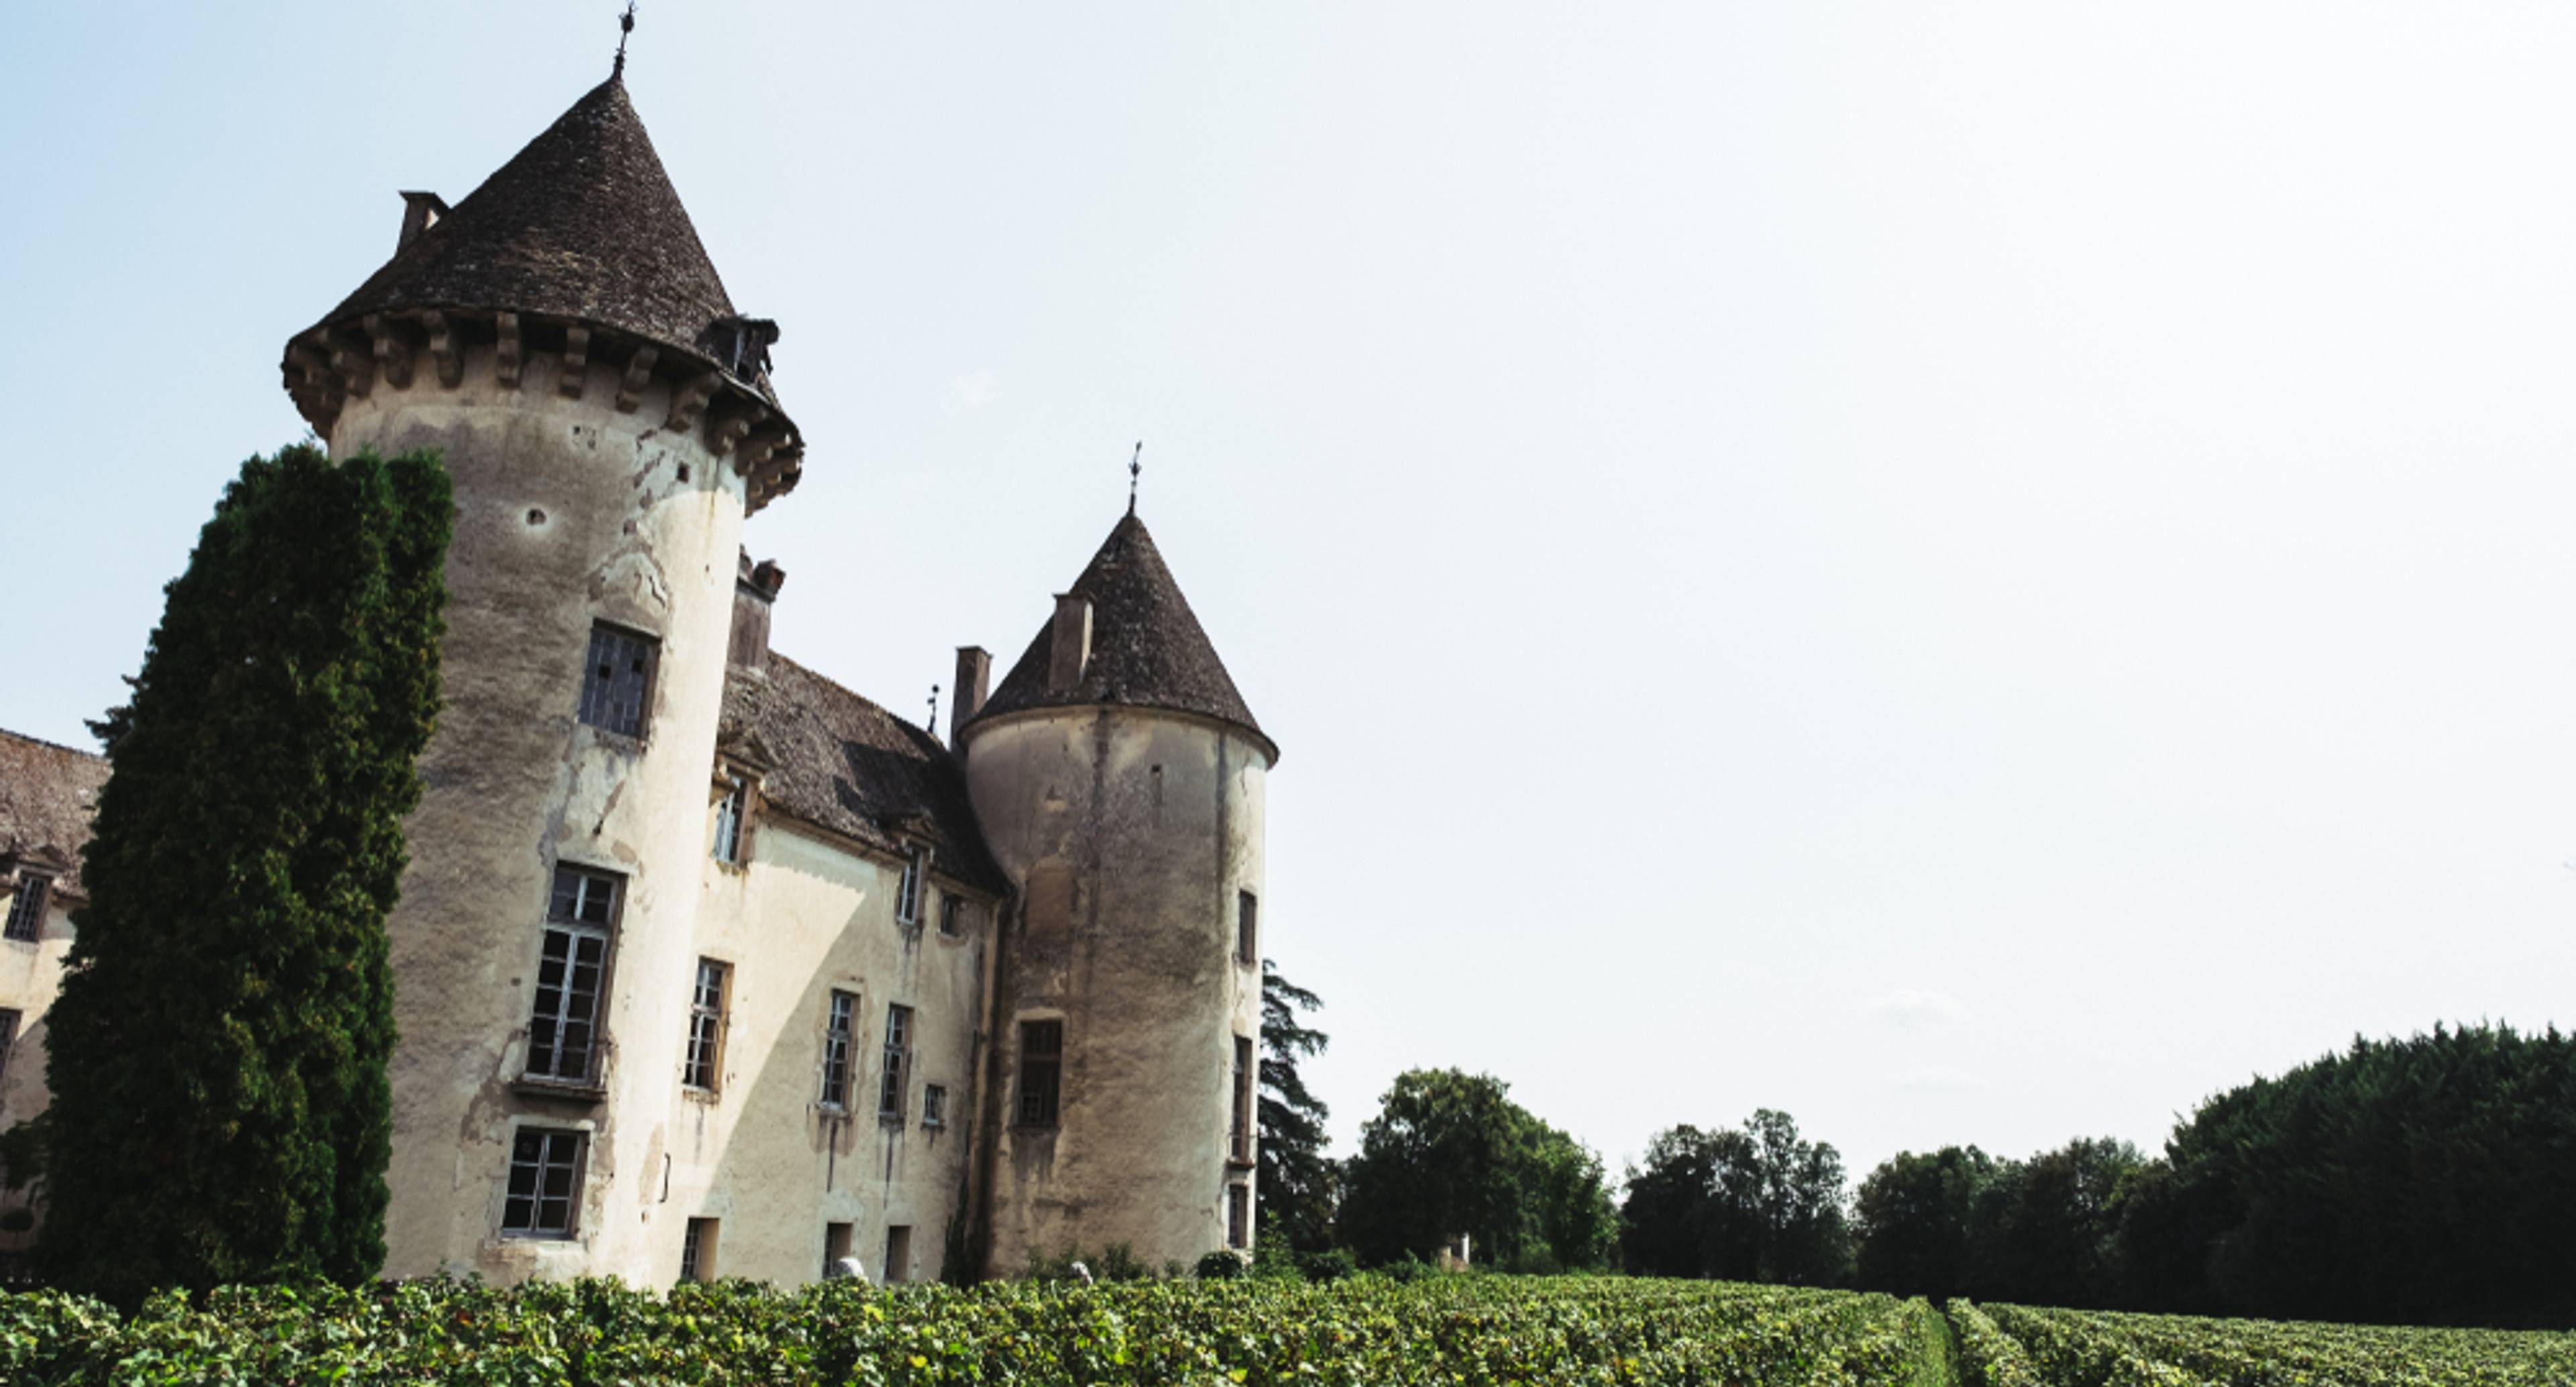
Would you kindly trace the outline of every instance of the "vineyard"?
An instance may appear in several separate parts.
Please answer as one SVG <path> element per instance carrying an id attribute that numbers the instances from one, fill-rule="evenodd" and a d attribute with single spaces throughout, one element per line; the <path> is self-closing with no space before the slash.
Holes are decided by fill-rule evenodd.
<path id="1" fill-rule="evenodd" d="M 483 1384 L 748 1383 L 781 1384 L 1364 1384 L 1689 1383 L 1729 1387 L 2197 1387 L 2576 1386 L 2576 1336 L 2212 1321 L 1954 1304 L 1950 1313 L 1880 1295 L 1683 1281 L 1473 1276 L 1400 1284 L 1368 1276 L 1327 1283 L 1167 1281 L 1083 1288 L 1029 1283 L 874 1290 L 842 1282 L 787 1294 L 743 1284 L 680 1288 L 663 1297 L 599 1281 L 498 1290 L 468 1283 L 396 1283 L 354 1291 L 223 1290 L 198 1307 L 170 1294 L 127 1317 L 93 1301 L 49 1292 L 0 1297 L 0 1382 L 16 1384 L 449 1382 Z"/>

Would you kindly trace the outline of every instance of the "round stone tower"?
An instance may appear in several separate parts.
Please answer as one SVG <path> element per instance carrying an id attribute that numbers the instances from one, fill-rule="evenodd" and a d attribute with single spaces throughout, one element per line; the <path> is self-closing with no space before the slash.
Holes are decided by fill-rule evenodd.
<path id="1" fill-rule="evenodd" d="M 617 76 L 589 93 L 453 209 L 432 194 L 410 192 L 394 257 L 285 351 L 286 388 L 335 456 L 437 447 L 456 493 L 440 723 L 421 765 L 425 794 L 408 827 L 410 863 L 389 929 L 398 990 L 388 1275 L 475 1270 L 495 1279 L 615 1272 L 640 1280 L 679 1234 L 655 1227 L 695 967 L 692 935 L 743 517 L 795 484 L 803 445 L 767 382 L 773 324 L 736 314 Z"/>
<path id="2" fill-rule="evenodd" d="M 1149 1265 L 1192 1261 L 1218 1247 L 1250 1248 L 1259 1029 L 1265 776 L 1279 754 L 1244 703 L 1141 522 L 1132 513 L 1119 523 L 1015 666 L 980 707 L 982 652 L 961 658 L 961 743 L 973 805 L 989 845 L 1018 891 L 999 954 L 993 1071 L 985 1087 L 980 1218 L 989 1270 L 1014 1275 L 1036 1254 L 1126 1246 Z"/>

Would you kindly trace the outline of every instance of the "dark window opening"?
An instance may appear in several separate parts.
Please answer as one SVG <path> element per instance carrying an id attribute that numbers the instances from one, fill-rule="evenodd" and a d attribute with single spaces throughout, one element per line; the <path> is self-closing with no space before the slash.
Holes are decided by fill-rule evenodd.
<path id="1" fill-rule="evenodd" d="M 532 1237 L 569 1238 L 574 1232 L 583 1135 L 575 1131 L 522 1127 L 515 1137 L 502 1225 L 504 1233 Z"/>
<path id="2" fill-rule="evenodd" d="M 1250 1039 L 1238 1036 L 1234 1043 L 1233 1098 L 1230 1143 L 1233 1159 L 1250 1160 L 1251 1154 L 1254 1082 L 1253 1045 Z"/>
<path id="3" fill-rule="evenodd" d="M 707 1282 L 714 1279 L 718 1221 L 711 1218 L 693 1218 L 686 1220 L 679 1277 L 681 1281 Z"/>
<path id="4" fill-rule="evenodd" d="M 854 1225 L 848 1222 L 826 1222 L 822 1274 L 825 1279 L 834 1278 L 838 1273 L 838 1263 L 851 1256 Z"/>
<path id="5" fill-rule="evenodd" d="M 904 1119 L 907 1076 L 907 1061 L 912 1009 L 895 1004 L 889 1007 L 884 1044 L 884 1065 L 880 1092 L 879 1115 L 884 1122 L 899 1123 Z"/>
<path id="6" fill-rule="evenodd" d="M 921 1122 L 924 1127 L 941 1127 L 945 1125 L 945 1102 L 947 1094 L 944 1086 L 939 1084 L 929 1084 L 924 1086 L 924 1102 Z"/>
<path id="7" fill-rule="evenodd" d="M 0 938 L 19 941 L 35 941 L 40 939 L 52 881 L 49 876 L 31 871 L 20 871 L 4 926 L 0 926 Z"/>
<path id="8" fill-rule="evenodd" d="M 964 900 L 955 894 L 944 894 L 940 918 L 940 931 L 943 935 L 953 937 L 961 935 L 963 926 Z"/>
<path id="9" fill-rule="evenodd" d="M 1018 1124 L 1033 1127 L 1054 1127 L 1059 1119 L 1063 1031 L 1062 1021 L 1025 1021 L 1021 1027 Z"/>
<path id="10" fill-rule="evenodd" d="M 641 737 L 657 644 L 653 638 L 601 624 L 593 627 L 581 694 L 579 717 L 582 722 L 622 736 Z"/>
<path id="11" fill-rule="evenodd" d="M 1258 961 L 1257 928 L 1257 900 L 1250 891 L 1238 893 L 1238 923 L 1237 956 L 1240 963 L 1246 965 L 1256 965 Z"/>
<path id="12" fill-rule="evenodd" d="M 619 880 L 615 875 L 558 864 L 541 948 L 530 1033 L 528 1077 L 585 1084 L 592 1079 L 598 1043 L 597 1022 Z"/>
<path id="13" fill-rule="evenodd" d="M 848 1105 L 854 1055 L 855 994 L 836 990 L 831 993 L 823 1044 L 822 1088 L 819 1101 L 826 1109 L 845 1110 Z"/>
<path id="14" fill-rule="evenodd" d="M 1250 1189 L 1246 1185 L 1234 1184 L 1227 1187 L 1227 1246 L 1234 1249 L 1244 1249 L 1250 1245 Z"/>
<path id="15" fill-rule="evenodd" d="M 882 1277 L 883 1284 L 894 1284 L 908 1281 L 909 1275 L 911 1228 L 906 1225 L 889 1226 L 887 1233 L 886 1254 Z"/>

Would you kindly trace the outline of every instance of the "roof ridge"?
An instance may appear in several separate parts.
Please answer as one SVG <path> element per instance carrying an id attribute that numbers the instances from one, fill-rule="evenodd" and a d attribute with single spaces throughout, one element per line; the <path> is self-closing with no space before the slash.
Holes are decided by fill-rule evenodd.
<path id="1" fill-rule="evenodd" d="M 912 723 L 889 706 L 877 701 L 803 662 L 796 660 L 773 649 L 766 656 L 771 662 L 785 665 L 833 690 L 875 710 L 894 722 L 922 736 L 939 747 L 944 753 L 948 750 L 944 741 L 928 728 Z"/>
<path id="2" fill-rule="evenodd" d="M 106 762 L 108 758 L 101 753 L 89 751 L 0 727 L 0 736 L 13 740 L 62 752 L 89 760 Z"/>

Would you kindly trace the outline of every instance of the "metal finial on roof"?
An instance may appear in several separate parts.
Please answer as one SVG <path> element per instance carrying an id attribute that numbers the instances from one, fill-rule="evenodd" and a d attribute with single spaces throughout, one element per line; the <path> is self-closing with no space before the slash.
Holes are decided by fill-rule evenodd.
<path id="1" fill-rule="evenodd" d="M 1130 470 L 1131 476 L 1131 489 L 1129 511 L 1130 516 L 1135 515 L 1137 504 L 1137 495 L 1141 472 L 1141 457 L 1142 441 L 1135 444 L 1135 451 L 1131 458 Z"/>
<path id="2" fill-rule="evenodd" d="M 925 729 L 935 728 L 937 724 L 937 709 L 940 686 L 935 683 L 931 686 L 928 704 L 928 715 L 923 725 Z"/>
<path id="3" fill-rule="evenodd" d="M 613 77 L 622 76 L 627 38 L 635 28 L 635 0 L 628 0 L 626 8 L 620 19 L 621 35 L 617 49 L 612 72 Z"/>

